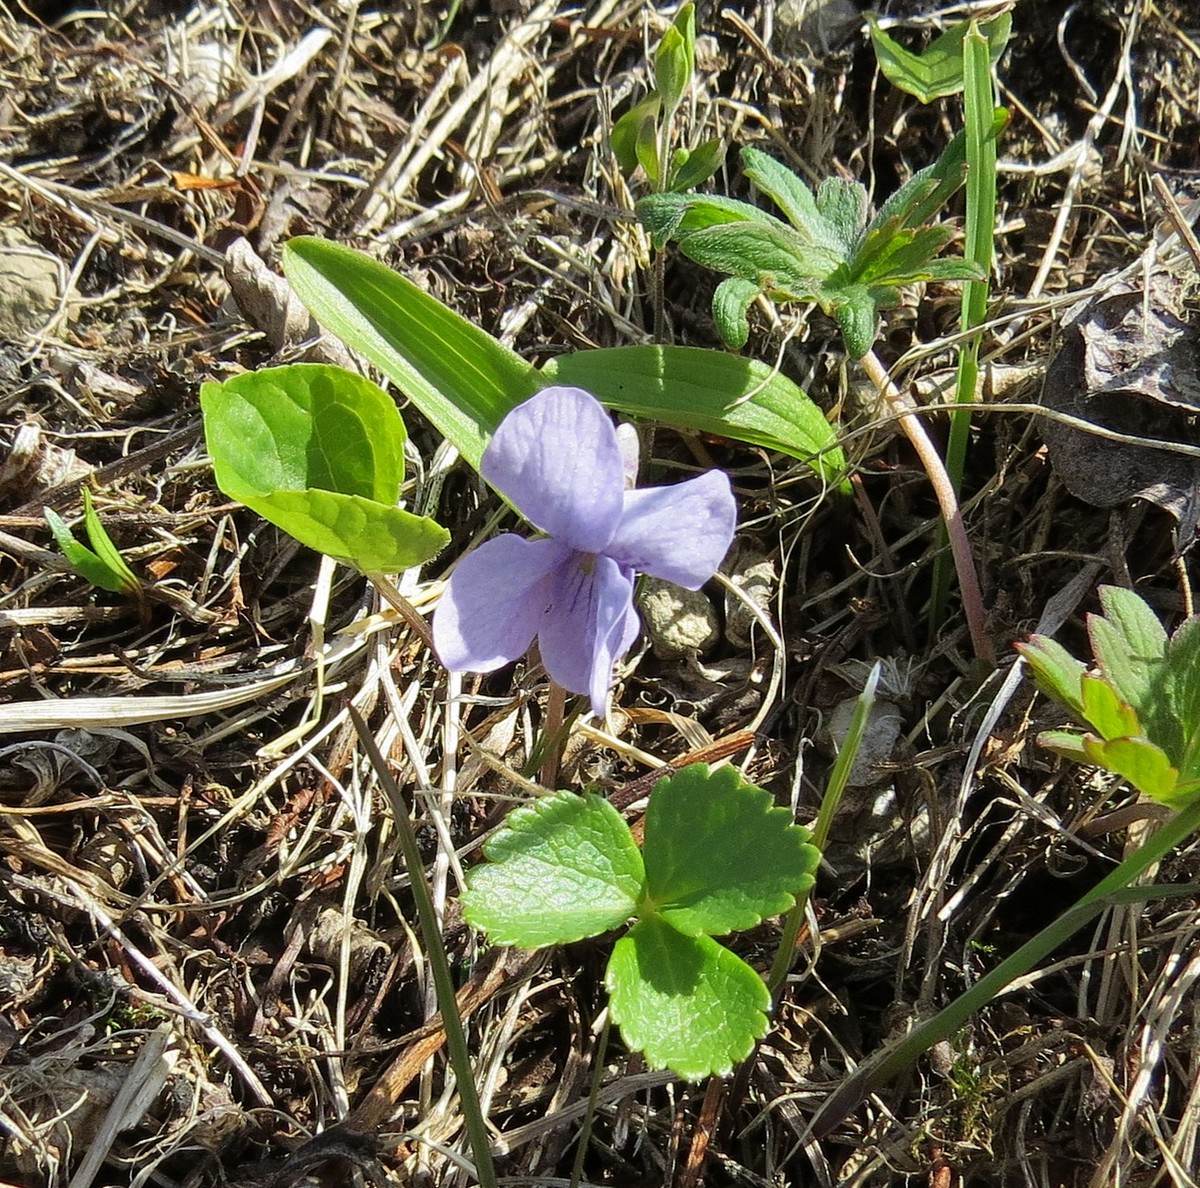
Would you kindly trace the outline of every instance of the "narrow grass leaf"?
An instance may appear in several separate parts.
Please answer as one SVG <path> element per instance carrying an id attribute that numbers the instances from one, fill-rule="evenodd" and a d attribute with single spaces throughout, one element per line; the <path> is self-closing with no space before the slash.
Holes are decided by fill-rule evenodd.
<path id="1" fill-rule="evenodd" d="M 93 552 L 119 585 L 119 592 L 136 595 L 140 588 L 140 583 L 108 533 L 95 510 L 90 489 L 84 486 L 82 492 L 84 527 Z"/>
<path id="2" fill-rule="evenodd" d="M 741 959 L 706 936 L 686 937 L 658 917 L 643 919 L 615 945 L 605 977 L 610 999 L 610 1012 L 629 1048 L 643 1053 L 652 1068 L 668 1068 L 688 1081 L 726 1074 L 752 1051 L 754 1043 L 767 1033 L 769 996 L 763 979 Z"/>

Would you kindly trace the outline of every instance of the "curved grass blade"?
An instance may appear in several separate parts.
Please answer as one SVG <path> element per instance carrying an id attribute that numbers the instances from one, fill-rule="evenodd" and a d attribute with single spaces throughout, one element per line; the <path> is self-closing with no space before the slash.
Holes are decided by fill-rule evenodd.
<path id="1" fill-rule="evenodd" d="M 363 253 L 314 237 L 299 237 L 288 242 L 283 251 L 283 269 L 296 292 L 320 323 L 382 370 L 474 468 L 478 469 L 488 437 L 510 409 L 544 386 L 538 371 L 485 332 L 392 270 Z"/>

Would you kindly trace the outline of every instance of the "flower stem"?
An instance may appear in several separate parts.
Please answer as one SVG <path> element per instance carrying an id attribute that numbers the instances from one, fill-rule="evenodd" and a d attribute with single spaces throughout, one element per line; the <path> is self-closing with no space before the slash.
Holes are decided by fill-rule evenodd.
<path id="1" fill-rule="evenodd" d="M 986 629 L 986 613 L 979 582 L 957 495 L 941 458 L 917 415 L 917 405 L 895 385 L 875 352 L 869 350 L 860 361 L 868 376 L 898 419 L 900 426 L 916 452 L 926 472 L 943 516 L 957 574 L 964 612 L 976 656 L 994 665 L 995 653 Z"/>
<path id="2" fill-rule="evenodd" d="M 937 1042 L 953 1036 L 969 1018 L 1076 933 L 1103 909 L 1120 903 L 1196 893 L 1198 885 L 1135 887 L 1131 884 L 1200 827 L 1200 796 L 1174 816 L 1071 908 L 980 979 L 934 1017 L 917 1026 L 892 1047 L 863 1062 L 827 1100 L 812 1122 L 811 1133 L 818 1139 L 825 1137 L 866 1097 L 908 1067 Z"/>
<path id="3" fill-rule="evenodd" d="M 551 679 L 547 696 L 543 734 L 543 757 L 539 772 L 539 784 L 553 790 L 557 784 L 562 755 L 566 738 L 564 727 L 565 718 L 566 690 L 556 682 Z"/>
<path id="4" fill-rule="evenodd" d="M 450 1060 L 454 1073 L 467 1132 L 474 1159 L 476 1179 L 483 1188 L 497 1188 L 497 1179 L 490 1146 L 490 1138 L 475 1084 L 473 1068 L 459 1009 L 452 975 L 431 892 L 425 878 L 424 865 L 406 802 L 366 722 L 353 705 L 348 705 L 348 712 L 356 732 L 391 807 L 404 860 L 410 878 L 429 965 L 433 978 Z"/>

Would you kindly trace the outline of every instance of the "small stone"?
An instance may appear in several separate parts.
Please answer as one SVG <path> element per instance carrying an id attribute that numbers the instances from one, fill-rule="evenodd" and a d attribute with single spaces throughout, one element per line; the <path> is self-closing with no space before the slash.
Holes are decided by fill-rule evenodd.
<path id="1" fill-rule="evenodd" d="M 763 553 L 743 545 L 724 569 L 732 583 L 742 591 L 744 598 L 740 598 L 727 591 L 725 596 L 726 636 L 730 643 L 739 648 L 750 646 L 752 633 L 758 621 L 755 608 L 770 618 L 770 612 L 778 585 L 778 573 L 774 562 Z"/>
<path id="2" fill-rule="evenodd" d="M 677 659 L 709 650 L 719 640 L 720 630 L 717 614 L 709 599 L 700 591 L 691 591 L 659 579 L 644 577 L 640 585 L 637 602 L 654 655 L 661 659 Z"/>
<path id="3" fill-rule="evenodd" d="M 20 229 L 11 227 L 0 227 L 0 340 L 22 341 L 42 331 L 59 309 L 67 278 L 66 269 L 60 260 L 42 249 Z"/>

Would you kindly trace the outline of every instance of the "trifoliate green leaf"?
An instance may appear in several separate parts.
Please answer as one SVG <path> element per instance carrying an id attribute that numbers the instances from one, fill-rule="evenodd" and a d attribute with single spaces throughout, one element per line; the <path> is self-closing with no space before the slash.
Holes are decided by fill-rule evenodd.
<path id="1" fill-rule="evenodd" d="M 513 811 L 502 829 L 483 846 L 489 862 L 472 870 L 462 901 L 465 917 L 471 925 L 486 932 L 493 943 L 531 948 L 570 942 L 601 933 L 623 924 L 634 914 L 643 885 L 643 860 L 629 829 L 617 810 L 600 796 L 560 792 Z"/>
<path id="2" fill-rule="evenodd" d="M 795 894 L 812 886 L 820 853 L 809 842 L 809 832 L 793 823 L 790 811 L 775 806 L 768 792 L 744 782 L 735 769 L 728 767 L 713 771 L 703 764 L 694 764 L 659 782 L 652 793 L 646 815 L 644 849 L 646 896 L 638 915 L 657 912 L 685 935 L 721 935 L 750 927 L 793 906 Z"/>
<path id="3" fill-rule="evenodd" d="M 651 1067 L 668 1068 L 688 1081 L 726 1073 L 751 1052 L 754 1043 L 766 1033 L 769 995 L 761 977 L 736 955 L 707 936 L 685 936 L 658 917 L 642 920 L 615 945 L 606 975 L 611 1014 L 629 1048 L 643 1052 Z"/>

